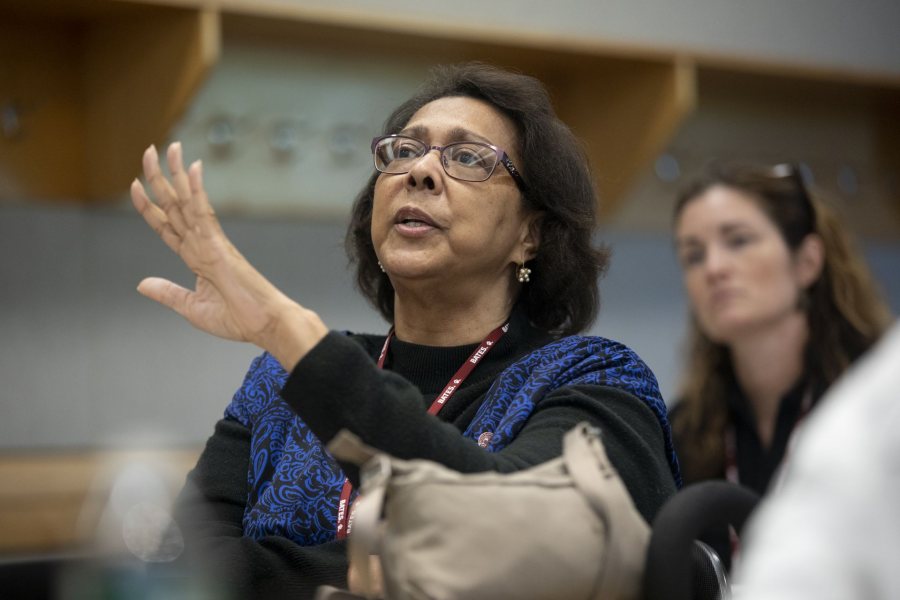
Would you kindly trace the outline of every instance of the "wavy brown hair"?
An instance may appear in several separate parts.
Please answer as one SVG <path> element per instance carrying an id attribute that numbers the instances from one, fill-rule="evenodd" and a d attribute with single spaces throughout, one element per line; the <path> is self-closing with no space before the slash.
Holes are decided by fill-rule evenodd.
<path id="1" fill-rule="evenodd" d="M 777 227 L 789 248 L 795 252 L 809 234 L 818 234 L 824 245 L 824 263 L 821 275 L 806 291 L 801 303 L 807 317 L 810 332 L 804 352 L 805 374 L 815 401 L 855 360 L 875 343 L 891 322 L 891 315 L 867 266 L 834 212 L 826 204 L 811 193 L 796 168 L 784 164 L 775 168 L 744 164 L 715 164 L 689 185 L 677 199 L 673 216 L 676 223 L 685 206 L 713 186 L 725 186 L 747 194 Z M 679 416 L 673 424 L 681 444 L 678 451 L 684 459 L 685 482 L 720 476 L 724 466 L 724 432 L 728 424 L 727 395 L 734 384 L 734 373 L 728 348 L 705 335 L 692 315 L 688 335 L 689 351 L 685 374 L 681 387 Z"/>
<path id="2" fill-rule="evenodd" d="M 541 213 L 539 245 L 536 257 L 527 265 L 533 270 L 531 282 L 523 286 L 517 301 L 534 325 L 548 332 L 565 335 L 584 330 L 593 322 L 599 308 L 598 280 L 608 267 L 609 253 L 605 247 L 595 247 L 592 241 L 597 197 L 586 155 L 580 143 L 570 130 L 555 114 L 547 91 L 537 79 L 479 63 L 435 67 L 423 87 L 389 116 L 383 128 L 384 135 L 398 133 L 419 109 L 430 102 L 444 97 L 463 96 L 486 101 L 515 124 L 521 173 L 528 185 L 522 199 L 528 207 Z M 355 200 L 345 241 L 349 258 L 356 266 L 356 283 L 365 297 L 391 323 L 394 316 L 394 290 L 388 277 L 379 268 L 371 236 L 371 221 L 375 183 L 379 175 L 375 172 Z"/>

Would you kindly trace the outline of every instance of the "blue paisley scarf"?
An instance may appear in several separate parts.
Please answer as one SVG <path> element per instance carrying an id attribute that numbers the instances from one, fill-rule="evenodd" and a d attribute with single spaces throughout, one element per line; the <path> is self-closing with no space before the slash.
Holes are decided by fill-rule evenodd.
<path id="1" fill-rule="evenodd" d="M 225 415 L 238 421 L 251 430 L 251 458 L 248 476 L 249 494 L 243 520 L 245 536 L 257 539 L 270 535 L 284 536 L 302 545 L 315 545 L 334 540 L 337 504 L 344 477 L 341 470 L 303 420 L 296 415 L 279 394 L 289 375 L 271 355 L 265 353 L 254 359 L 242 385 L 225 411 Z M 478 412 L 463 435 L 475 441 L 491 452 L 502 450 L 514 439 L 543 397 L 554 390 L 567 385 L 589 384 L 615 387 L 636 396 L 654 412 L 663 430 L 670 467 L 677 486 L 681 487 L 681 477 L 671 438 L 666 409 L 653 373 L 635 353 L 620 343 L 599 337 L 572 336 L 551 343 L 525 356 L 509 366 L 499 375 L 486 395 Z"/>

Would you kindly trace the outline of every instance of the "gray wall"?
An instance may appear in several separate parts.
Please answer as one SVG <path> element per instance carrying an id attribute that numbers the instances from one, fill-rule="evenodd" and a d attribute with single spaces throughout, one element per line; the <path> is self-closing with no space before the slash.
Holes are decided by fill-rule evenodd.
<path id="1" fill-rule="evenodd" d="M 250 360 L 258 351 L 251 346 L 218 340 L 192 329 L 181 318 L 139 295 L 134 288 L 143 276 L 160 275 L 190 285 L 190 274 L 130 210 L 0 205 L 0 448 L 95 446 L 109 444 L 196 444 L 207 437 L 239 383 Z M 600 236 L 614 247 L 612 270 L 601 283 L 603 310 L 592 332 L 629 344 L 654 368 L 667 399 L 675 388 L 685 308 L 679 277 L 668 235 L 606 231 Z M 225 218 L 224 228 L 247 257 L 281 289 L 319 313 L 332 328 L 374 332 L 385 332 L 386 326 L 353 289 L 342 248 L 343 225 L 333 221 L 268 220 Z M 871 262 L 892 296 L 895 312 L 900 308 L 900 244 L 866 245 Z"/>

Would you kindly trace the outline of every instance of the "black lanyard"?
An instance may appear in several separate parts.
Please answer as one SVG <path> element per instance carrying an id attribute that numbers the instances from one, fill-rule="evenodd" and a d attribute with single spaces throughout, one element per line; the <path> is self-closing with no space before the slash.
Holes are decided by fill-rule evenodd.
<path id="1" fill-rule="evenodd" d="M 725 465 L 725 478 L 732 483 L 740 484 L 740 477 L 737 456 L 737 441 L 736 432 L 733 424 L 726 427 L 724 435 Z M 791 433 L 791 437 L 798 426 L 810 411 L 812 404 L 812 395 L 811 390 L 807 390 L 804 395 L 801 404 L 799 415 L 792 428 Z M 790 446 L 790 442 L 788 442 L 788 449 Z"/>

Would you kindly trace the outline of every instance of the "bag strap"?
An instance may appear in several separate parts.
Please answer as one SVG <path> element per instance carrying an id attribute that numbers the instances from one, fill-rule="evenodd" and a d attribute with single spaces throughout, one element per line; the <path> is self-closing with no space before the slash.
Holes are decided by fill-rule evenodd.
<path id="1" fill-rule="evenodd" d="M 326 449 L 335 459 L 361 467 L 372 458 L 378 454 L 378 451 L 362 442 L 360 438 L 346 429 L 340 429 L 334 437 L 327 445 Z"/>
<path id="2" fill-rule="evenodd" d="M 583 422 L 565 434 L 563 442 L 563 457 L 564 463 L 575 485 L 600 517 L 605 519 L 606 555 L 605 565 L 598 579 L 598 597 L 621 597 L 623 590 L 630 588 L 627 582 L 635 563 L 641 564 L 649 528 L 639 517 L 628 492 L 615 469 L 610 462 L 601 439 L 599 430 Z M 644 525 L 635 531 L 633 525 Z"/>
<path id="3" fill-rule="evenodd" d="M 379 553 L 381 544 L 381 530 L 380 525 L 387 485 L 391 475 L 391 463 L 389 457 L 364 444 L 358 437 L 347 430 L 342 428 L 326 447 L 329 453 L 339 460 L 359 465 L 361 469 L 362 492 L 353 503 L 351 516 L 353 529 L 348 539 L 348 553 L 350 561 L 357 570 L 360 582 L 367 598 L 371 599 L 376 597 L 375 582 L 370 567 L 370 555 Z"/>

